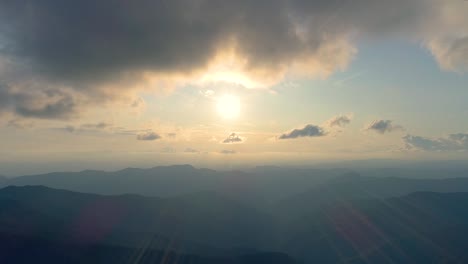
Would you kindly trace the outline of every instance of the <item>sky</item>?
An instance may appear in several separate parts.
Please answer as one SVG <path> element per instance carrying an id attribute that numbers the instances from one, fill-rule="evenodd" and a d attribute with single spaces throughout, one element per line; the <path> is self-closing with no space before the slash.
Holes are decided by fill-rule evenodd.
<path id="1" fill-rule="evenodd" d="M 0 174 L 17 175 L 25 173 L 93 168 L 106 169 L 187 163 L 207 167 L 230 167 L 241 164 L 260 164 L 300 165 L 337 160 L 393 159 L 408 160 L 468 160 L 468 1 L 460 0 L 332 0 L 277 0 L 239 1 L 209 0 L 65 1 L 0 0 Z"/>

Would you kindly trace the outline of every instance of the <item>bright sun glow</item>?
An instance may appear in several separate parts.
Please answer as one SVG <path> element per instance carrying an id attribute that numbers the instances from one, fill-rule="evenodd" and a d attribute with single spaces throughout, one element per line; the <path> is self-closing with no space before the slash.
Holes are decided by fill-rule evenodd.
<path id="1" fill-rule="evenodd" d="M 228 119 L 233 119 L 238 117 L 240 113 L 240 101 L 238 97 L 234 95 L 230 95 L 226 94 L 218 98 L 216 106 L 218 114 L 222 117 Z"/>

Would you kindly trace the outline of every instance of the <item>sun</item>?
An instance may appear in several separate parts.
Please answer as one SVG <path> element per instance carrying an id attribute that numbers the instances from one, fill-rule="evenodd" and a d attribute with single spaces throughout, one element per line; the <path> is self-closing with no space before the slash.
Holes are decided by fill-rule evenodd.
<path id="1" fill-rule="evenodd" d="M 218 113 L 222 118 L 229 119 L 233 119 L 238 117 L 240 113 L 241 107 L 240 101 L 239 97 L 230 94 L 226 94 L 217 98 L 216 107 Z"/>

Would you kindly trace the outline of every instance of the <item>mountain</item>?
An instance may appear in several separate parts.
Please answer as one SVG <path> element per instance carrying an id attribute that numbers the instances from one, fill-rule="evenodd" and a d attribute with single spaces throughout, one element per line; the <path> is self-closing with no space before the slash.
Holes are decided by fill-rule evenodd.
<path id="1" fill-rule="evenodd" d="M 343 171 L 327 170 L 275 169 L 254 171 L 249 173 L 237 171 L 217 171 L 205 169 L 197 169 L 189 165 L 179 165 L 175 166 L 163 166 L 146 169 L 129 168 L 113 172 L 98 171 L 62 172 L 16 177 L 0 183 L 0 186 L 16 185 L 14 186 L 39 185 L 60 189 L 64 189 L 79 192 L 93 193 L 107 195 L 115 195 L 131 193 L 148 196 L 167 197 L 206 191 L 216 191 L 237 200 L 257 205 L 267 203 L 308 189 L 331 178 L 341 175 Z"/>
<path id="2" fill-rule="evenodd" d="M 66 235 L 74 241 L 86 241 L 103 240 L 110 236 L 121 236 L 126 233 L 135 234 L 156 234 L 184 241 L 197 241 L 215 246 L 220 239 L 226 247 L 247 247 L 261 243 L 260 239 L 267 239 L 272 227 L 268 225 L 270 216 L 218 194 L 209 192 L 196 193 L 191 195 L 164 199 L 134 195 L 105 196 L 93 194 L 78 193 L 39 186 L 32 186 L 18 187 L 11 186 L 0 190 L 0 201 L 3 218 L 0 217 L 0 231 L 17 230 L 28 230 L 29 234 L 48 230 L 58 236 Z M 225 228 L 234 225 L 235 229 Z M 23 216 L 27 213 L 28 217 Z"/>
<path id="3" fill-rule="evenodd" d="M 373 177 L 378 177 L 382 178 L 389 177 L 408 178 L 417 179 L 433 179 L 456 178 L 468 178 L 468 170 L 466 166 L 459 168 L 455 167 L 441 168 L 431 168 L 430 166 L 413 168 L 374 168 L 356 169 L 357 172 L 364 176 Z"/>
<path id="4" fill-rule="evenodd" d="M 282 250 L 292 255 L 301 256 L 310 262 L 317 261 L 321 263 L 468 263 L 468 255 L 466 248 L 468 240 L 465 234 L 468 230 L 468 210 L 465 205 L 468 201 L 468 193 L 444 193 L 418 192 L 403 197 L 384 199 L 336 201 L 313 211 L 307 211 L 297 212 L 282 225 L 289 227 L 282 235 L 286 242 L 280 246 Z M 309 250 L 314 247 L 314 251 Z"/>
<path id="5" fill-rule="evenodd" d="M 177 165 L 175 166 L 163 166 L 147 169 L 129 168 L 113 172 L 96 171 L 92 170 L 77 172 L 60 172 L 37 175 L 24 176 L 0 180 L 0 187 L 12 185 L 16 186 L 37 185 L 80 192 L 108 195 L 135 194 L 165 198 L 198 192 L 215 191 L 234 200 L 260 208 L 264 208 L 285 199 L 297 199 L 297 202 L 315 200 L 313 196 L 319 194 L 320 197 L 325 197 L 327 193 L 332 198 L 337 195 L 345 197 L 360 198 L 355 195 L 365 196 L 362 198 L 377 197 L 389 197 L 403 195 L 418 191 L 432 191 L 441 192 L 468 191 L 468 171 L 460 169 L 441 169 L 434 171 L 419 169 L 368 169 L 359 174 L 343 169 L 311 169 L 285 168 L 270 166 L 264 166 L 253 168 L 247 172 L 235 171 L 218 171 L 207 169 L 197 169 L 189 165 Z M 424 173 L 432 179 L 422 178 Z M 310 198 L 304 197 L 310 194 Z"/>
<path id="6" fill-rule="evenodd" d="M 82 264 L 105 263 L 125 264 L 129 263 L 152 264 L 156 263 L 179 264 L 216 264 L 220 263 L 231 264 L 292 264 L 299 263 L 287 255 L 282 253 L 268 252 L 257 252 L 243 255 L 227 256 L 206 256 L 191 254 L 182 254 L 172 250 L 157 250 L 149 248 L 132 248 L 99 244 L 59 242 L 42 238 L 21 236 L 8 234 L 0 234 L 0 242 L 2 246 L 0 253 L 0 263 L 7 263 L 25 264 L 34 263 L 48 263 L 52 264 L 57 263 Z"/>
<path id="7" fill-rule="evenodd" d="M 349 173 L 332 179 L 322 184 L 317 185 L 305 192 L 296 194 L 277 202 L 275 206 L 282 208 L 287 211 L 295 210 L 298 211 L 306 211 L 330 204 L 334 204 L 340 202 L 354 200 L 385 199 L 386 198 L 403 196 L 415 192 L 443 192 L 447 193 L 454 192 L 468 192 L 468 178 L 429 179 L 416 179 L 392 177 L 372 177 L 362 176 L 356 173 Z"/>
<path id="8" fill-rule="evenodd" d="M 468 229 L 468 193 L 451 193 L 417 192 L 398 197 L 363 199 L 358 195 L 341 199 L 332 199 L 318 206 L 304 207 L 304 203 L 314 204 L 314 200 L 308 200 L 301 204 L 293 199 L 284 199 L 282 207 L 275 207 L 267 213 L 235 201 L 216 192 L 201 192 L 169 198 L 159 198 L 130 195 L 107 196 L 66 191 L 37 186 L 11 187 L 0 189 L 0 233 L 24 238 L 28 243 L 29 239 L 46 240 L 54 247 L 72 245 L 68 248 L 56 247 L 66 252 L 73 251 L 87 257 L 80 245 L 94 245 L 125 250 L 146 249 L 152 252 L 174 250 L 178 254 L 202 256 L 212 259 L 256 254 L 263 252 L 281 252 L 307 263 L 468 263 L 468 254 L 465 249 L 468 239 L 465 235 Z M 319 199 L 326 200 L 331 196 L 326 195 Z M 93 248 L 90 252 L 101 251 Z M 102 249 L 107 252 L 114 249 Z M 96 253 L 103 256 L 108 253 Z M 318 199 L 320 192 L 313 199 Z"/>

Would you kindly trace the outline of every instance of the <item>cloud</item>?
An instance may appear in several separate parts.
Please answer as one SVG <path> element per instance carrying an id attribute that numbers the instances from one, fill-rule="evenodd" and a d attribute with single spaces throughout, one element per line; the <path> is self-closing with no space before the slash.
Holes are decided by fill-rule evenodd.
<path id="1" fill-rule="evenodd" d="M 16 118 L 8 121 L 7 126 L 10 127 L 17 129 L 29 129 L 34 127 L 34 122 L 23 120 L 25 119 L 20 119 Z"/>
<path id="2" fill-rule="evenodd" d="M 97 3 L 91 0 L 77 1 L 66 1 L 60 4 L 53 0 L 39 1 L 0 2 L 0 35 L 4 43 L 1 55 L 13 61 L 29 61 L 29 71 L 52 80 L 74 85 L 78 89 L 93 89 L 91 84 L 106 82 L 115 79 L 145 79 L 150 75 L 192 75 L 220 62 L 229 62 L 221 67 L 235 68 L 256 79 L 267 79 L 273 75 L 282 76 L 288 68 L 293 67 L 308 73 L 329 73 L 346 65 L 356 51 L 348 42 L 346 35 L 331 31 L 327 34 L 308 29 L 306 21 L 315 15 L 315 9 L 310 9 L 310 14 L 301 14 L 297 11 L 304 5 L 297 1 L 286 2 L 279 0 L 253 2 L 249 1 L 235 1 L 221 2 L 214 0 L 203 1 L 185 0 L 168 2 L 163 0 L 147 1 L 104 0 Z M 199 76 L 208 76 L 199 72 Z"/>
<path id="3" fill-rule="evenodd" d="M 176 138 L 177 134 L 175 133 L 167 133 L 167 135 L 166 133 L 167 137 L 172 138 Z"/>
<path id="4" fill-rule="evenodd" d="M 144 107 L 146 103 L 145 102 L 141 97 L 139 97 L 135 99 L 131 102 L 130 106 L 133 108 L 140 108 Z"/>
<path id="5" fill-rule="evenodd" d="M 16 89 L 8 85 L 0 83 L 0 112 L 11 112 L 21 117 L 43 119 L 69 119 L 73 117 L 77 114 L 77 99 L 71 92 L 61 89 L 34 89 L 28 90 Z"/>
<path id="6" fill-rule="evenodd" d="M 231 133 L 227 138 L 222 141 L 222 143 L 228 144 L 231 143 L 241 143 L 243 142 L 243 138 L 242 138 L 237 134 L 235 133 Z"/>
<path id="7" fill-rule="evenodd" d="M 186 153 L 199 153 L 199 151 L 195 149 L 191 148 L 187 148 L 183 151 Z"/>
<path id="8" fill-rule="evenodd" d="M 204 96 L 205 97 L 210 98 L 216 93 L 213 90 L 209 89 L 208 90 L 200 91 L 200 94 Z"/>
<path id="9" fill-rule="evenodd" d="M 87 129 L 98 129 L 100 130 L 112 127 L 113 125 L 109 123 L 104 122 L 100 122 L 98 123 L 89 123 L 81 125 L 82 128 Z"/>
<path id="10" fill-rule="evenodd" d="M 67 126 L 66 126 L 62 128 L 59 128 L 62 130 L 70 133 L 74 133 L 78 130 L 77 129 L 75 126 L 69 125 Z"/>
<path id="11" fill-rule="evenodd" d="M 401 130 L 403 130 L 403 127 L 398 125 L 394 125 L 392 120 L 375 120 L 366 127 L 365 130 L 371 130 L 381 134 L 384 134 L 390 132 Z"/>
<path id="12" fill-rule="evenodd" d="M 457 145 L 463 148 L 464 148 L 468 149 L 468 134 L 464 133 L 456 133 L 458 134 L 453 134 L 449 135 L 449 140 L 450 140 L 457 143 Z"/>
<path id="13" fill-rule="evenodd" d="M 327 125 L 330 127 L 343 127 L 347 125 L 351 122 L 352 118 L 352 116 L 350 115 L 340 115 L 335 117 L 334 117 L 327 121 Z"/>
<path id="14" fill-rule="evenodd" d="M 419 136 L 407 135 L 402 138 L 405 143 L 406 149 L 413 149 L 427 151 L 468 151 L 468 134 L 462 133 L 456 134 L 451 134 L 446 137 L 436 138 L 428 138 Z"/>
<path id="15" fill-rule="evenodd" d="M 61 98 L 54 102 L 43 103 L 39 105 L 34 105 L 35 102 L 30 104 L 24 104 L 16 106 L 16 113 L 23 117 L 27 117 L 47 119 L 69 119 L 74 112 L 75 104 L 71 98 L 65 97 Z"/>
<path id="16" fill-rule="evenodd" d="M 256 86 L 267 86 L 277 83 L 286 76 L 326 76 L 335 71 L 345 69 L 356 53 L 355 43 L 360 39 L 369 39 L 395 37 L 418 41 L 427 46 L 443 69 L 467 71 L 468 65 L 467 53 L 468 25 L 468 6 L 464 0 L 396 0 L 392 1 L 374 0 L 340 1 L 310 0 L 260 0 L 256 1 L 182 0 L 171 1 L 157 0 L 130 1 L 124 0 L 39 1 L 25 0 L 21 1 L 0 1 L 0 77 L 10 88 L 0 87 L 0 110 L 14 113 L 20 116 L 45 119 L 68 119 L 78 116 L 83 108 L 121 99 L 143 89 L 168 87 L 194 80 L 222 80 Z M 132 106 L 142 105 L 141 102 L 131 102 Z M 56 91 L 54 96 L 46 91 Z"/>
<path id="17" fill-rule="evenodd" d="M 31 59 L 34 66 L 49 75 L 70 79 L 98 79 L 130 70 L 152 70 L 165 72 L 191 71 L 209 63 L 217 54 L 221 48 L 230 44 L 237 54 L 247 61 L 246 68 L 280 67 L 284 65 L 310 61 L 332 70 L 349 59 L 354 49 L 348 44 L 352 33 L 373 36 L 398 34 L 409 35 L 414 32 L 421 37 L 435 37 L 453 32 L 459 34 L 465 24 L 466 4 L 457 0 L 438 1 L 434 0 L 396 0 L 391 2 L 366 0 L 336 2 L 321 0 L 262 0 L 253 2 L 245 0 L 222 2 L 215 0 L 200 1 L 182 0 L 168 2 L 162 0 L 148 1 L 103 0 L 98 3 L 91 0 L 74 1 L 68 0 L 58 4 L 53 0 L 39 1 L 28 0 L 24 1 L 2 1 L 0 10 L 1 32 L 4 37 L 6 55 Z"/>
<path id="18" fill-rule="evenodd" d="M 233 150 L 221 150 L 220 153 L 223 154 L 236 154 L 237 152 Z"/>
<path id="19" fill-rule="evenodd" d="M 161 152 L 164 153 L 176 153 L 176 149 L 171 147 L 166 147 L 162 149 Z"/>
<path id="20" fill-rule="evenodd" d="M 147 141 L 151 141 L 160 139 L 161 137 L 161 136 L 154 132 L 150 131 L 150 132 L 141 133 L 137 135 L 137 140 Z"/>
<path id="21" fill-rule="evenodd" d="M 97 123 L 89 123 L 78 125 L 68 125 L 64 127 L 58 128 L 54 128 L 56 129 L 65 131 L 71 133 L 83 133 L 96 132 L 100 132 L 108 130 L 113 129 L 120 131 L 122 129 L 120 128 L 115 128 L 112 124 L 104 122 L 99 122 Z"/>
<path id="22" fill-rule="evenodd" d="M 450 40 L 437 40 L 430 43 L 429 46 L 433 54 L 436 58 L 442 68 L 446 70 L 464 72 L 468 72 L 468 36 L 463 37 Z"/>
<path id="23" fill-rule="evenodd" d="M 307 125 L 303 128 L 299 129 L 295 129 L 287 133 L 283 134 L 278 138 L 280 139 L 293 139 L 301 137 L 321 137 L 327 135 L 327 132 L 324 131 L 324 129 L 318 126 L 309 124 L 310 125 Z"/>

